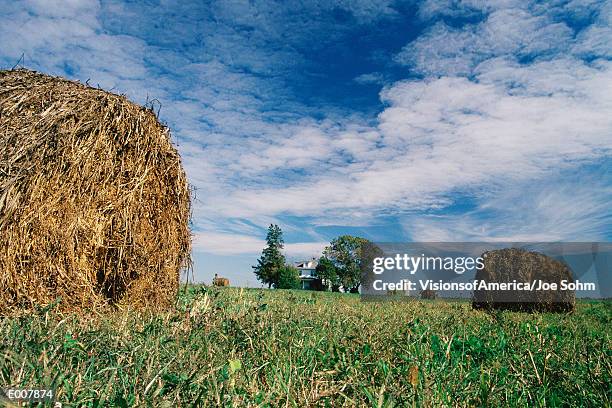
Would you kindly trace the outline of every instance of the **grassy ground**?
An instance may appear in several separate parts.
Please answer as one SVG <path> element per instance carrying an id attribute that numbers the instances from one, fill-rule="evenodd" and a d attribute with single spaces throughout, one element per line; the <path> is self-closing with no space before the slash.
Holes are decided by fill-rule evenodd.
<path id="1" fill-rule="evenodd" d="M 611 305 L 603 302 L 580 302 L 576 313 L 569 315 L 472 312 L 469 303 L 437 300 L 375 303 L 361 302 L 358 296 L 297 291 L 268 291 L 193 287 L 181 296 L 177 312 L 153 315 L 133 312 L 117 312 L 110 316 L 87 319 L 54 314 L 53 310 L 0 321 L 0 386 L 54 385 L 64 406 L 307 406 L 597 406 L 612 406 L 612 370 Z"/>

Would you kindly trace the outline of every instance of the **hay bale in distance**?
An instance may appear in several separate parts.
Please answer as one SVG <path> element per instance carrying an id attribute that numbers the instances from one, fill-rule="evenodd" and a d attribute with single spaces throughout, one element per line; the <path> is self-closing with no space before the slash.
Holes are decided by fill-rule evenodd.
<path id="1" fill-rule="evenodd" d="M 230 282 L 228 278 L 221 277 L 216 274 L 215 275 L 212 282 L 213 284 L 213 286 L 222 287 L 228 287 L 230 286 Z"/>
<path id="2" fill-rule="evenodd" d="M 573 281 L 573 276 L 567 265 L 543 254 L 514 248 L 484 252 L 483 256 L 484 260 L 484 268 L 476 273 L 475 279 L 488 282 L 509 283 L 514 281 L 531 283 L 535 280 L 551 283 L 556 283 L 559 289 L 561 280 Z M 474 309 L 500 309 L 522 311 L 533 311 L 566 312 L 573 311 L 575 307 L 575 294 L 573 290 L 555 290 L 526 291 L 518 290 L 503 290 L 493 291 L 475 290 L 473 294 L 472 305 Z"/>
<path id="3" fill-rule="evenodd" d="M 437 294 L 434 290 L 430 289 L 425 289 L 420 291 L 420 298 L 424 300 L 431 300 L 436 299 L 437 295 Z"/>
<path id="4" fill-rule="evenodd" d="M 178 288 L 181 269 L 190 265 L 190 192 L 178 153 L 171 143 L 169 130 L 160 123 L 152 111 L 132 103 L 126 98 L 70 81 L 26 70 L 0 71 L 0 237 L 0 313 L 48 304 L 61 296 L 60 309 L 75 310 L 108 304 L 161 307 L 172 304 Z"/>

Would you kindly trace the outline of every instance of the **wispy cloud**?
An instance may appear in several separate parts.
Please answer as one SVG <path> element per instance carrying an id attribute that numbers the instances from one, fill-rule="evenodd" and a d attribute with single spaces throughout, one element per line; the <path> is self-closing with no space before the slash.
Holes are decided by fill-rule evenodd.
<path id="1" fill-rule="evenodd" d="M 368 73 L 362 74 L 354 78 L 354 81 L 360 84 L 367 85 L 371 84 L 374 85 L 383 85 L 387 82 L 384 75 L 379 72 L 374 72 L 372 73 Z"/>
<path id="2" fill-rule="evenodd" d="M 592 162 L 610 160 L 612 125 L 612 38 L 610 1 L 531 2 L 519 1 L 496 2 L 433 0 L 418 3 L 418 13 L 396 1 L 305 2 L 180 2 L 169 9 L 136 2 L 75 0 L 56 3 L 33 1 L 7 3 L 0 18 L 0 63 L 10 68 L 24 52 L 27 66 L 123 92 L 140 104 L 155 97 L 162 103 L 161 116 L 172 127 L 191 183 L 197 188 L 194 215 L 197 250 L 226 254 L 260 252 L 266 225 L 289 216 L 300 216 L 284 226 L 302 236 L 291 241 L 309 241 L 287 247 L 311 252 L 323 240 L 314 232 L 319 225 L 370 225 L 389 215 L 426 225 L 430 235 L 409 231 L 414 238 L 521 237 L 534 236 L 567 239 L 577 236 L 610 236 L 609 219 L 596 216 L 602 202 L 601 187 L 584 187 L 579 180 L 563 184 L 558 175 L 566 171 L 583 171 Z M 399 45 L 393 58 L 373 70 L 361 69 L 343 81 L 359 89 L 381 86 L 378 115 L 354 109 L 351 95 L 336 95 L 333 103 L 322 97 L 329 86 L 341 85 L 336 72 L 354 69 L 348 64 L 336 66 L 335 56 L 360 52 L 349 33 L 362 36 L 407 18 L 413 31 L 386 34 Z M 532 181 L 542 186 L 523 205 L 544 209 L 522 229 L 516 227 L 525 212 L 516 204 Z M 562 202 L 580 189 L 580 207 L 593 209 L 588 217 Z M 476 202 L 477 208 L 453 216 L 465 196 Z M 562 214 L 563 220 L 552 218 L 545 214 Z M 392 82 L 400 70 L 404 79 Z"/>
<path id="3" fill-rule="evenodd" d="M 257 256 L 266 245 L 265 240 L 250 235 L 246 235 L 231 233 L 205 232 L 200 232 L 195 234 L 193 241 L 194 249 L 204 252 L 219 255 L 233 255 L 250 254 Z M 319 257 L 328 242 L 302 242 L 300 243 L 291 243 L 285 244 L 283 251 L 287 257 L 293 258 L 298 257 Z"/>
<path id="4" fill-rule="evenodd" d="M 429 78 L 399 82 L 383 90 L 381 97 L 387 106 L 380 114 L 376 125 L 350 129 L 350 120 L 335 127 L 319 127 L 312 139 L 318 173 L 297 185 L 264 179 L 256 188 L 235 192 L 223 210 L 227 216 L 247 216 L 263 213 L 287 213 L 354 218 L 365 212 L 370 217 L 395 211 L 422 210 L 452 205 L 454 192 L 495 196 L 497 191 L 507 189 L 517 196 L 522 196 L 526 181 L 556 175 L 561 171 L 610 156 L 612 123 L 609 114 L 612 104 L 612 70 L 600 41 L 594 47 L 586 26 L 574 39 L 571 28 L 538 10 L 532 15 L 527 7 L 488 9 L 488 16 L 480 23 L 461 29 L 451 29 L 439 23 L 399 54 L 397 61 L 407 59 L 412 67 Z M 592 226 L 583 224 L 585 214 L 562 208 L 557 212 L 547 208 L 550 213 L 561 213 L 565 218 L 563 223 L 535 216 L 522 236 L 568 239 L 579 236 L 599 236 L 607 234 L 608 221 L 592 214 L 587 217 Z M 484 229 L 490 237 L 518 235 L 510 213 L 520 219 L 519 210 L 508 205 L 503 216 L 495 220 L 496 229 Z M 600 208 L 595 195 L 581 188 L 583 208 Z M 537 207 L 539 200 L 554 205 L 549 199 L 558 182 L 547 180 L 549 195 L 537 194 L 531 204 Z M 449 224 L 446 239 L 466 237 Z M 472 223 L 483 222 L 482 215 L 475 213 Z M 484 206 L 499 206 L 500 202 L 482 202 Z M 546 233 L 540 232 L 554 224 L 557 228 Z M 601 17 L 596 17 L 593 27 L 601 25 Z M 581 186 L 577 185 L 563 187 L 567 191 Z M 308 171 L 310 165 L 305 161 L 303 168 Z"/>
<path id="5" fill-rule="evenodd" d="M 549 178 L 532 180 L 514 188 L 483 196 L 474 209 L 462 213 L 429 215 L 405 219 L 402 224 L 406 232 L 416 241 L 498 241 L 505 242 L 608 241 L 607 233 L 612 227 L 612 214 L 609 210 L 609 204 L 612 198 L 611 176 L 600 177 L 584 171 L 576 174 L 570 172 L 554 179 Z M 609 165 L 600 171 L 610 171 Z"/>
<path id="6" fill-rule="evenodd" d="M 383 92 L 382 96 L 388 107 L 380 114 L 378 126 L 351 133 L 340 130 L 317 134 L 320 139 L 327 137 L 328 142 L 313 158 L 327 158 L 319 166 L 330 171 L 300 185 L 287 185 L 243 190 L 232 195 L 223 209 L 229 217 L 266 212 L 272 213 L 323 214 L 327 212 L 342 212 L 348 208 L 382 212 L 389 208 L 410 209 L 441 205 L 449 201 L 448 193 L 457 189 L 468 190 L 486 185 L 491 189 L 528 179 L 609 155 L 612 120 L 608 114 L 612 102 L 607 84 L 612 83 L 612 72 L 606 62 L 593 67 L 574 61 L 560 60 L 521 67 L 500 60 L 491 62 L 487 70 L 482 66 L 477 81 L 448 77 L 417 82 L 411 81 L 397 83 Z M 347 153 L 338 145 L 351 137 L 358 140 L 351 153 L 352 161 L 341 161 L 342 155 Z"/>

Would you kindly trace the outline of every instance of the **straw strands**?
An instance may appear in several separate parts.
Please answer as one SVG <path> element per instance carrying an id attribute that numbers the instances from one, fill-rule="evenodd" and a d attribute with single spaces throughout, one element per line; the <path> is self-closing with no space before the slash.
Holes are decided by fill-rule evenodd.
<path id="1" fill-rule="evenodd" d="M 172 304 L 177 291 L 181 269 L 190 266 L 190 191 L 178 153 L 171 143 L 169 130 L 159 122 L 151 110 L 131 103 L 126 98 L 70 81 L 26 70 L 0 71 L 0 312 L 30 308 L 59 300 L 61 309 L 82 310 L 110 304 L 159 307 Z"/>

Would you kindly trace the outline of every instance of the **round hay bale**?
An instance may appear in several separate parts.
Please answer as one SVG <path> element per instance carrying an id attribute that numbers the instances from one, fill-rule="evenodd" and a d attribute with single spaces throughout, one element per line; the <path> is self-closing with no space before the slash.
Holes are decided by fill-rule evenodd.
<path id="1" fill-rule="evenodd" d="M 437 294 L 434 290 L 430 289 L 420 290 L 420 298 L 424 300 L 432 300 L 437 298 Z"/>
<path id="2" fill-rule="evenodd" d="M 573 311 L 575 307 L 575 293 L 571 290 L 560 290 L 561 281 L 573 282 L 572 272 L 567 265 L 543 254 L 514 248 L 484 252 L 482 256 L 484 260 L 484 268 L 477 271 L 475 279 L 489 283 L 511 283 L 515 281 L 519 283 L 530 283 L 537 281 L 557 284 L 557 290 L 536 290 L 532 291 L 520 290 L 475 290 L 473 294 L 472 305 L 474 309 L 500 309 L 520 311 L 565 312 Z"/>
<path id="3" fill-rule="evenodd" d="M 152 111 L 132 103 L 125 98 L 78 83 L 26 70 L 0 71 L 0 237 L 0 312 L 49 304 L 58 300 L 61 310 L 76 310 L 110 304 L 155 307 L 166 307 L 174 301 L 178 288 L 181 269 L 190 266 L 190 191 L 178 153 L 171 143 L 169 130 L 159 122 Z"/>

